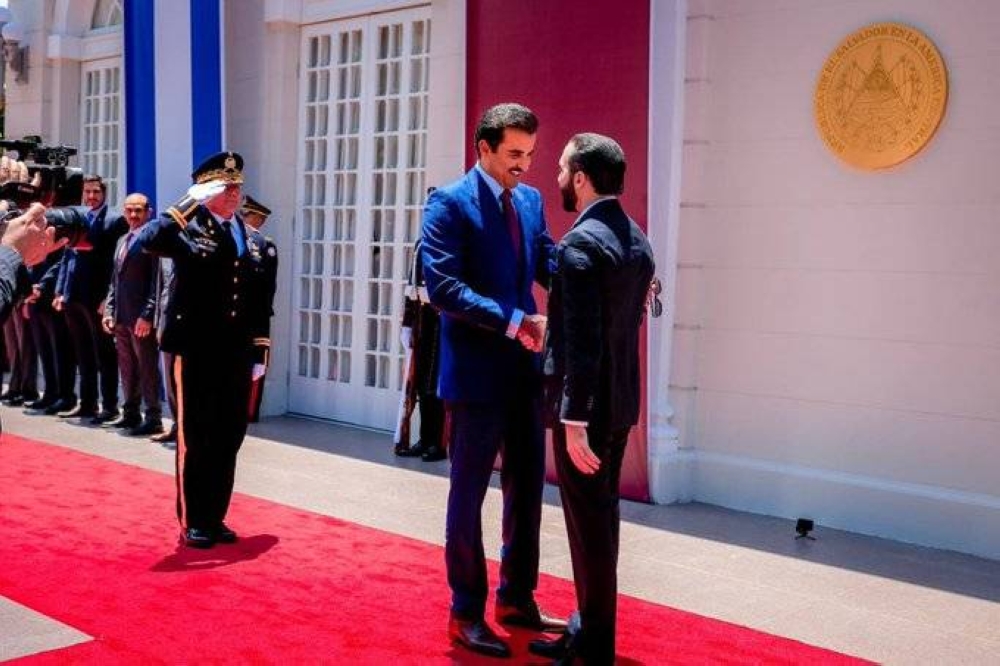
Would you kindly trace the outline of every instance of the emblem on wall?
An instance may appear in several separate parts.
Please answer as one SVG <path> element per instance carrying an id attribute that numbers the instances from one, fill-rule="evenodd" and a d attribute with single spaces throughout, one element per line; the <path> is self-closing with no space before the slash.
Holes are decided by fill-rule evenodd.
<path id="1" fill-rule="evenodd" d="M 947 72 L 940 53 L 928 37 L 912 27 L 896 23 L 876 23 L 858 30 L 844 39 L 828 58 L 819 76 L 815 96 L 815 114 L 818 130 L 828 148 L 841 159 L 853 166 L 865 169 L 881 169 L 901 163 L 921 150 L 932 138 L 944 114 L 948 91 Z"/>

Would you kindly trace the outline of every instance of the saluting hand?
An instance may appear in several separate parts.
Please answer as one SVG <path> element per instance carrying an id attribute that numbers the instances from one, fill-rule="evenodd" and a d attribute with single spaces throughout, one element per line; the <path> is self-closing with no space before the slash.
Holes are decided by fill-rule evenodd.
<path id="1" fill-rule="evenodd" d="M 601 461 L 592 450 L 589 445 L 587 430 L 585 426 L 564 424 L 568 454 L 575 467 L 582 473 L 586 475 L 592 475 L 600 469 Z"/>
<path id="2" fill-rule="evenodd" d="M 214 180 L 203 183 L 194 184 L 188 190 L 186 194 L 199 203 L 203 203 L 211 199 L 225 191 L 226 187 L 226 183 L 221 180 Z"/>

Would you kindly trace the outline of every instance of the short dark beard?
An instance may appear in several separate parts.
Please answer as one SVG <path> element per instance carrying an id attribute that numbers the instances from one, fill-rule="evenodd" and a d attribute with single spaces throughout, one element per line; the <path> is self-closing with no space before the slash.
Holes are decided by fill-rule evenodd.
<path id="1" fill-rule="evenodd" d="M 560 191 L 562 198 L 563 209 L 568 212 L 577 212 L 578 198 L 573 187 L 572 179 L 565 187 L 560 187 Z"/>

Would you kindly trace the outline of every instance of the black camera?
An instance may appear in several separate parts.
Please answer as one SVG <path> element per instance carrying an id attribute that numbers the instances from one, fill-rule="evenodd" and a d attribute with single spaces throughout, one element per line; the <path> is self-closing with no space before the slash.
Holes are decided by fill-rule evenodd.
<path id="1" fill-rule="evenodd" d="M 7 210 L 0 220 L 4 229 L 8 220 L 18 216 L 34 202 L 39 202 L 48 207 L 45 215 L 47 224 L 55 229 L 56 238 L 67 238 L 69 246 L 85 249 L 88 224 L 85 209 L 79 206 L 82 197 L 83 181 L 82 169 L 68 166 L 69 158 L 78 153 L 76 148 L 64 145 L 54 146 L 43 145 L 39 136 L 28 136 L 21 140 L 0 140 L 0 148 L 16 151 L 20 160 L 24 162 L 32 182 L 9 181 L 0 185 L 0 201 L 6 202 Z"/>

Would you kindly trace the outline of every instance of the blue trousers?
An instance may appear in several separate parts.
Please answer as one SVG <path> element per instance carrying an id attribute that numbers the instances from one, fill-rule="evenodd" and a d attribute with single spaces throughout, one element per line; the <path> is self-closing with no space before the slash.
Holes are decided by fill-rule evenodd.
<path id="1" fill-rule="evenodd" d="M 530 390 L 497 403 L 447 401 L 449 420 L 448 444 L 451 467 L 447 510 L 445 555 L 448 580 L 452 593 L 452 613 L 466 619 L 483 619 L 488 591 L 487 573 L 482 537 L 482 506 L 498 453 L 502 456 L 501 483 L 503 498 L 501 566 L 497 598 L 507 604 L 519 604 L 532 599 L 538 576 L 540 519 L 545 460 L 544 436 L 540 398 Z"/>

